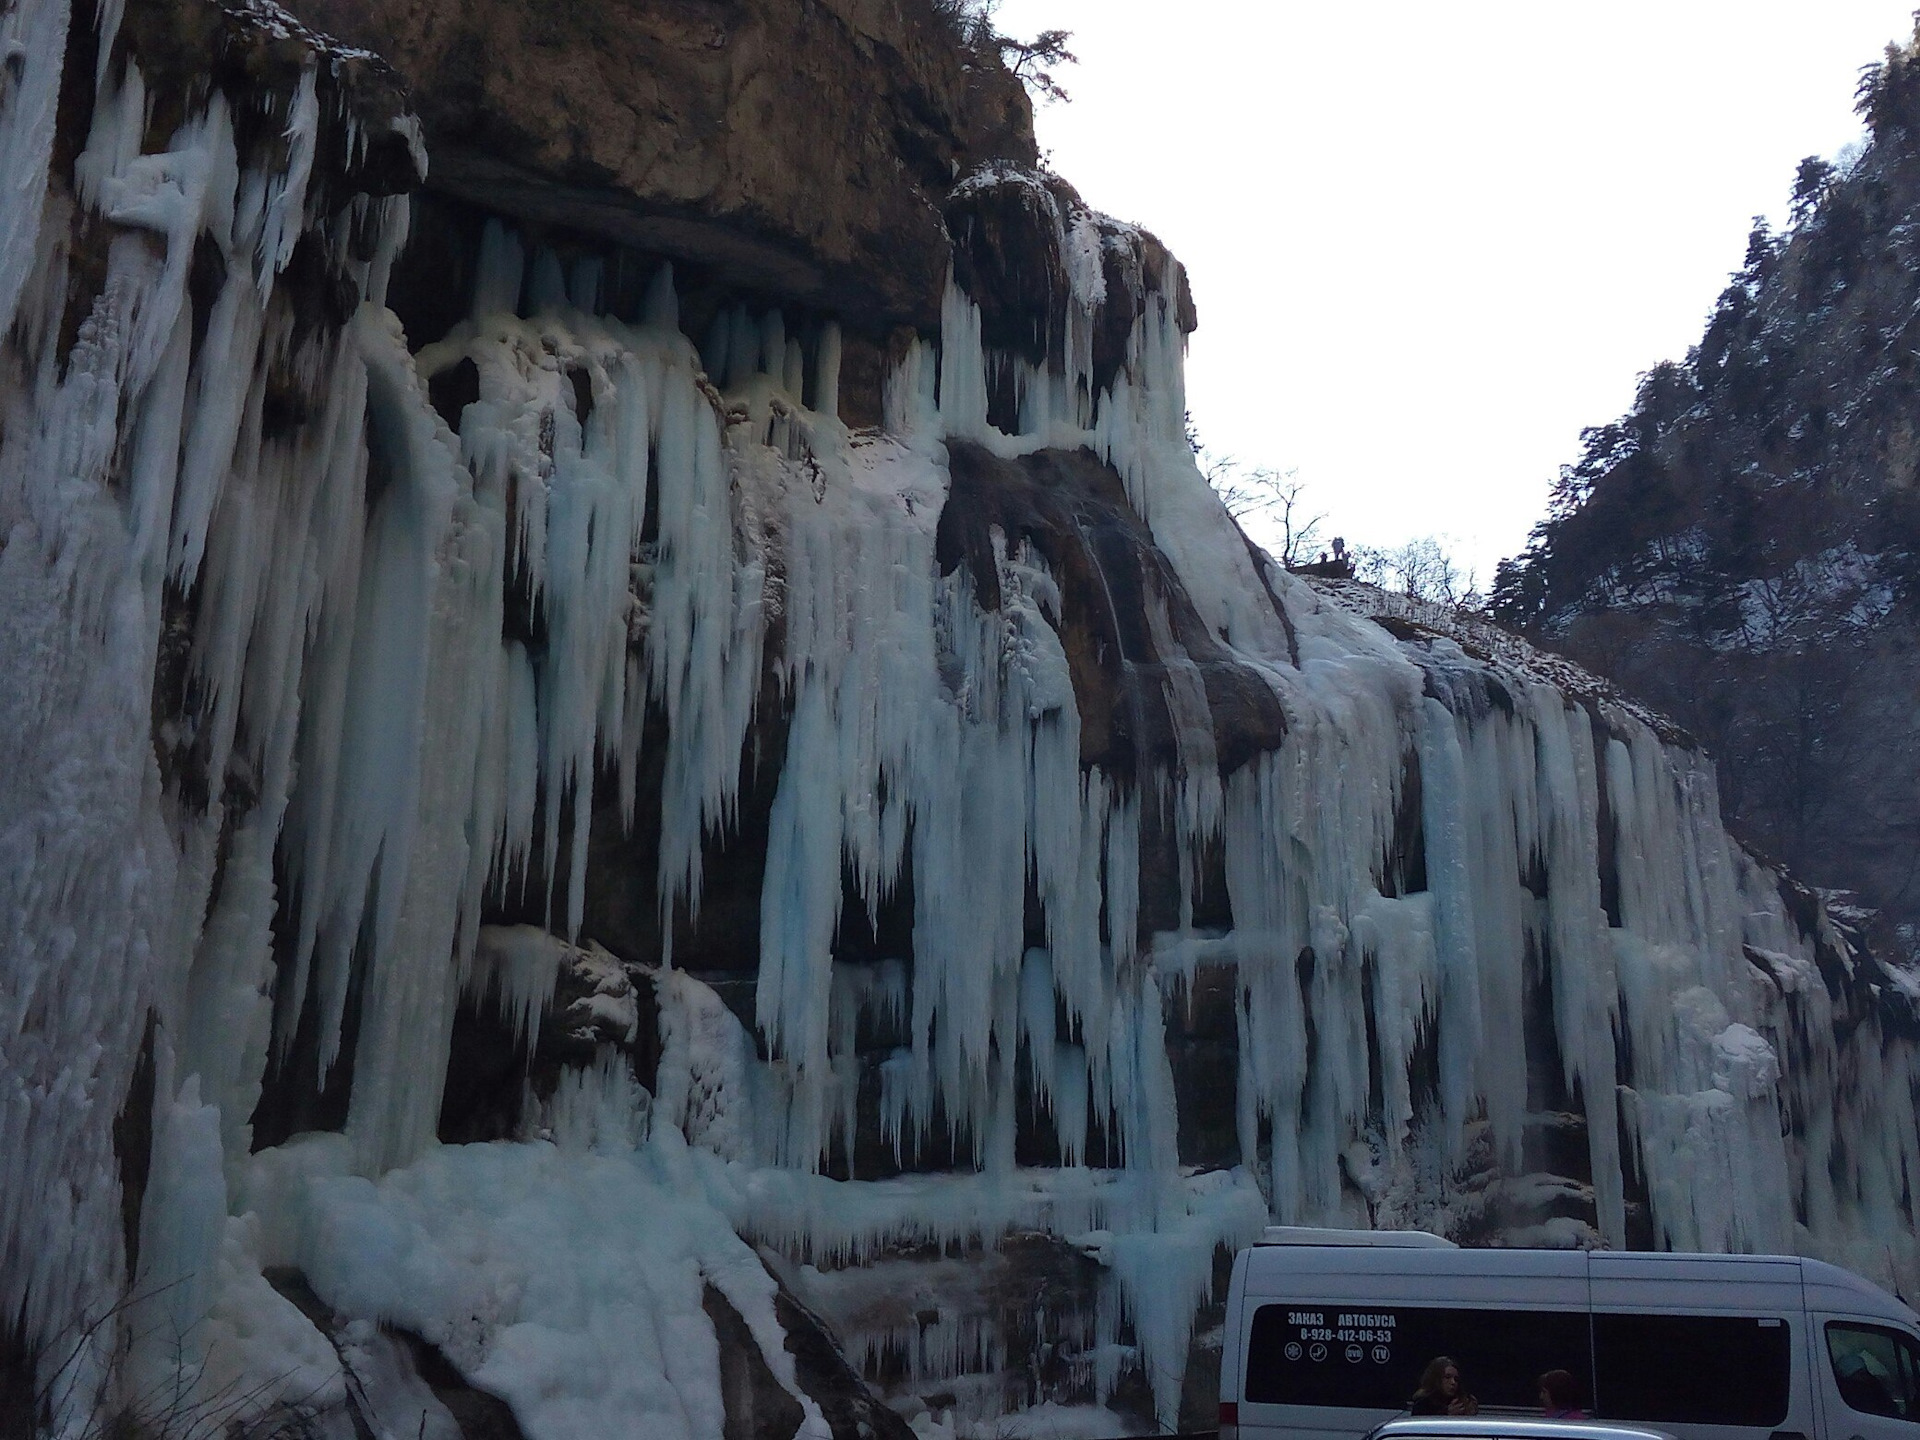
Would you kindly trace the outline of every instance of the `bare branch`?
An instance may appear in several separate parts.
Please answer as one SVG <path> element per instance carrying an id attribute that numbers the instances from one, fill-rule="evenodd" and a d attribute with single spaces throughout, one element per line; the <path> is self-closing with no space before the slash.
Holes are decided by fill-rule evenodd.
<path id="1" fill-rule="evenodd" d="M 1355 547 L 1353 557 L 1356 578 L 1384 590 L 1394 591 L 1413 599 L 1472 608 L 1480 602 L 1476 572 L 1460 565 L 1448 552 L 1437 537 L 1420 537 L 1393 548 Z"/>
<path id="2" fill-rule="evenodd" d="M 1311 508 L 1306 493 L 1307 487 L 1294 468 L 1282 471 L 1266 467 L 1242 470 L 1229 458 L 1210 463 L 1203 458 L 1201 470 L 1236 521 L 1278 531 L 1277 557 L 1287 569 L 1311 563 L 1327 517 Z"/>

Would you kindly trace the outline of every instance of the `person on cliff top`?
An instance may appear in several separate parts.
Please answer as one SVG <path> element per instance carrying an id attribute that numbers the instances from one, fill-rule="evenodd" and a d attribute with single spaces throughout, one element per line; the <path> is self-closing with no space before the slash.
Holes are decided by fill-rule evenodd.
<path id="1" fill-rule="evenodd" d="M 1471 1416 L 1478 1413 L 1478 1402 L 1463 1386 L 1459 1368 L 1452 1358 L 1440 1355 L 1429 1362 L 1422 1375 L 1419 1388 L 1409 1402 L 1409 1413 L 1416 1416 L 1433 1415 Z"/>

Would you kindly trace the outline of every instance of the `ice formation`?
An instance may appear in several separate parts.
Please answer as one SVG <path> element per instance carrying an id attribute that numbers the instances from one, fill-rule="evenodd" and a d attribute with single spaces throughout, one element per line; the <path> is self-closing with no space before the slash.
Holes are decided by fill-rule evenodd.
<path id="1" fill-rule="evenodd" d="M 1038 177 L 990 170 L 955 193 L 1019 206 L 1055 235 L 1060 326 L 1030 355 L 999 350 L 956 269 L 939 332 L 913 341 L 887 381 L 885 427 L 852 431 L 839 419 L 839 328 L 737 303 L 695 344 L 663 264 L 639 314 L 607 314 L 598 272 L 489 221 L 468 319 L 416 349 L 382 301 L 408 202 L 353 176 L 382 136 L 425 166 L 411 122 L 355 114 L 320 44 L 243 125 L 219 91 L 154 143 L 142 70 L 104 20 L 93 122 L 69 177 L 52 169 L 52 110 L 69 19 L 45 3 L 6 12 L 19 77 L 0 101 L 0 316 L 7 324 L 0 451 L 0 785 L 0 1304 L 38 1357 L 54 1429 L 77 1434 L 101 1397 L 148 1395 L 185 1350 L 221 1394 L 326 1412 L 353 1384 L 429 1432 L 443 1423 L 367 1322 L 410 1330 L 512 1406 L 529 1437 L 717 1434 L 718 1364 L 702 1286 L 725 1294 L 817 1435 L 827 1426 L 781 1343 L 771 1262 L 893 1394 L 960 1393 L 965 1421 L 994 1422 L 1016 1335 L 940 1297 L 1011 1239 L 1046 1235 L 1094 1278 L 1043 1339 L 1067 1358 L 1033 1417 L 1108 1402 L 1131 1374 L 1171 1424 L 1218 1258 L 1271 1222 L 1438 1225 L 1491 1239 L 1819 1252 L 1909 1291 L 1917 1286 L 1914 995 L 1723 832 L 1710 765 L 1642 714 L 1535 655 L 1285 574 L 1242 540 L 1186 448 L 1178 264 Z M 997 521 L 975 563 L 942 560 L 940 529 L 963 452 L 992 467 L 1084 450 L 1110 469 L 1156 558 L 1140 650 L 1100 661 L 1168 716 L 1166 743 L 1093 762 L 1067 612 L 1085 603 L 1033 535 Z M 603 1042 L 549 1093 L 528 1096 L 518 1140 L 450 1147 L 436 1138 L 457 1010 L 491 1006 L 520 1043 L 542 1031 L 563 971 L 584 986 L 575 1019 Z M 744 769 L 768 716 L 784 736 L 766 834 L 749 1023 L 671 954 L 737 824 Z M 646 762 L 659 765 L 657 867 L 624 877 L 664 914 L 660 965 L 617 959 L 583 935 L 596 795 L 636 822 Z M 1232 1095 L 1183 1092 L 1167 1028 L 1216 981 L 1232 1006 Z M 338 1122 L 253 1153 L 265 1077 L 290 1067 L 347 1095 Z M 835 956 L 848 896 L 872 914 L 911 887 L 911 945 L 872 964 Z M 1272 742 L 1229 757 L 1217 687 L 1228 670 L 1284 719 Z M 1236 1152 L 1216 1166 L 1182 1163 L 1182 1125 L 1205 1103 L 1231 1111 Z M 328 1338 L 262 1276 L 293 1266 L 348 1324 Z M 1570 1116 L 1586 1150 L 1573 1179 L 1541 1173 L 1534 1137 Z M 851 1173 L 865 1104 L 900 1175 Z M 447 417 L 430 390 L 466 366 L 474 393 Z M 1022 1126 L 1046 1131 L 1058 1165 L 1021 1162 Z M 1122 301 L 1131 316 L 1117 360 L 1095 338 Z M 659 1061 L 643 1085 L 628 1050 L 651 1027 Z M 509 895 L 544 927 L 482 924 Z"/>

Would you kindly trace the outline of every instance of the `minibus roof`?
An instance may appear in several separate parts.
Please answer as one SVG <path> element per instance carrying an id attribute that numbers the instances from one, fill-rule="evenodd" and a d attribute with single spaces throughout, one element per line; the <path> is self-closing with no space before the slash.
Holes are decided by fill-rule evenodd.
<path id="1" fill-rule="evenodd" d="M 1384 1248 L 1457 1249 L 1455 1243 L 1437 1235 L 1422 1231 L 1356 1230 L 1301 1226 L 1271 1226 L 1266 1228 L 1257 1244 L 1263 1246 L 1353 1246 Z"/>
<path id="2" fill-rule="evenodd" d="M 1780 1287 L 1790 1285 L 1796 1308 L 1920 1326 L 1920 1315 L 1899 1299 L 1855 1273 L 1809 1257 L 1600 1250 L 1590 1252 L 1499 1247 L 1463 1249 L 1438 1236 L 1419 1231 L 1365 1231 L 1283 1226 L 1266 1228 L 1245 1277 L 1250 1293 L 1265 1294 L 1276 1280 L 1314 1275 L 1329 1280 L 1344 1276 L 1375 1275 L 1485 1277 L 1487 1281 L 1560 1276 L 1606 1286 L 1652 1282 Z M 1338 1248 L 1373 1252 L 1366 1262 L 1353 1255 L 1344 1261 L 1327 1252 Z"/>
<path id="3" fill-rule="evenodd" d="M 1838 1312 L 1904 1322 L 1909 1325 L 1920 1325 L 1920 1314 L 1882 1289 L 1852 1272 L 1828 1263 L 1808 1258 L 1801 1262 L 1807 1306 L 1812 1311 Z"/>

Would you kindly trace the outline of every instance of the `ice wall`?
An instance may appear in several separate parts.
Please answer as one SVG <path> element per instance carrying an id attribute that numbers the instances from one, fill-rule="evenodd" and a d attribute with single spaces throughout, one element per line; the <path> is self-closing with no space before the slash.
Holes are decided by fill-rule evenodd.
<path id="1" fill-rule="evenodd" d="M 276 42 L 284 75 L 244 97 L 213 89 L 161 135 L 140 66 L 103 9 L 90 122 L 59 165 L 51 98 L 76 19 L 36 5 L 6 12 L 22 76 L 1 101 L 0 299 L 10 303 L 0 400 L 0 906 L 8 936 L 0 1031 L 0 1298 L 36 1354 L 56 1429 L 148 1392 L 185 1353 L 262 1405 L 333 1405 L 353 1370 L 260 1276 L 293 1264 L 342 1315 L 407 1326 L 510 1401 L 530 1435 L 711 1432 L 713 1343 L 697 1280 L 724 1291 L 790 1389 L 761 1242 L 901 1396 L 983 1376 L 966 1422 L 1039 1400 L 1107 1401 L 1132 1378 L 1171 1423 L 1218 1257 L 1267 1223 L 1420 1224 L 1502 1241 L 1815 1251 L 1914 1290 L 1915 1065 L 1911 978 L 1882 969 L 1723 833 L 1709 764 L 1617 697 L 1516 644 L 1289 576 L 1248 546 L 1196 470 L 1182 434 L 1185 307 L 1177 261 L 1044 178 L 986 171 L 955 190 L 956 271 L 940 330 L 903 347 L 877 431 L 841 423 L 838 327 L 743 300 L 689 339 L 670 267 L 624 319 L 600 302 L 600 269 L 487 224 L 468 319 L 423 345 L 382 304 L 420 154 L 409 120 L 358 109 L 342 79 L 355 65 L 261 5 L 226 10 L 230 44 Z M 1008 1398 L 1011 1337 L 997 1322 L 889 1313 L 874 1278 L 915 1245 L 957 1260 L 1038 1234 L 1084 1258 L 1097 1280 L 1046 1343 L 1069 1357 L 1052 1389 Z M 541 1030 L 562 971 L 586 963 L 603 1047 L 524 1108 L 516 1144 L 445 1148 L 436 1137 L 457 1011 L 491 1004 L 523 1039 Z M 1008 505 L 964 564 L 940 553 L 959 455 L 995 474 L 1083 450 L 1115 486 L 1105 523 L 1135 537 L 1132 567 Z M 748 1018 L 672 963 L 738 830 L 743 774 L 768 733 L 782 742 L 764 840 Z M 659 832 L 652 871 L 612 877 L 658 902 L 662 966 L 642 972 L 582 942 L 597 795 Z M 1232 1093 L 1182 1089 L 1170 1026 L 1209 984 L 1230 996 Z M 911 942 L 874 965 L 835 954 L 848 900 L 873 914 L 911 892 Z M 1047 260 L 1039 317 L 1016 345 L 996 280 L 1021 253 Z M 293 1128 L 334 1131 L 251 1152 L 266 1082 L 306 1097 Z M 1202 1165 L 1182 1157 L 1183 1124 L 1228 1109 L 1234 1152 Z M 643 1078 L 631 1059 L 640 986 L 656 996 L 659 1063 Z M 638 1326 L 656 1355 L 614 1384 L 594 1355 Z M 1083 731 L 1095 711 L 1132 714 L 1131 740 L 1089 759 Z M 855 1174 L 855 1132 L 871 1118 L 902 1175 Z M 1223 698 L 1237 685 L 1279 719 L 1249 746 Z M 1078 617 L 1127 610 L 1112 648 L 1087 641 Z M 1582 1153 L 1545 1166 L 1537 1139 L 1554 1124 Z M 540 913 L 532 934 L 482 926 L 494 909 Z M 364 162 L 399 145 L 413 168 L 391 183 Z M 1022 1163 L 1021 1133 L 1040 1129 L 1058 1164 Z M 1015 214 L 983 250 L 965 216 Z"/>
<path id="2" fill-rule="evenodd" d="M 324 595 L 352 590 L 359 551 L 367 349 L 395 342 L 376 309 L 385 266 L 404 232 L 404 201 L 384 194 L 414 183 L 419 141 L 410 121 L 347 115 L 344 90 L 359 61 L 310 49 L 265 53 L 293 33 L 227 17 L 208 28 L 224 59 L 252 55 L 279 84 L 239 98 L 216 90 L 155 139 L 154 115 L 180 112 L 174 95 L 154 96 L 118 30 L 119 6 L 71 17 L 65 4 L 25 4 L 0 16 L 9 58 L 0 112 L 4 441 L 0 441 L 0 649 L 6 790 L 0 801 L 0 915 L 4 915 L 5 986 L 0 987 L 0 1302 L 41 1356 L 40 1397 L 71 1422 L 135 1339 L 204 1315 L 222 1255 L 222 1142 L 243 1152 L 248 1093 L 266 1052 L 274 846 L 288 792 L 302 643 Z M 369 300 L 350 325 L 319 324 L 296 275 Z M 148 1305 L 124 1307 L 133 1274 L 171 1266 Z M 405 178 L 376 184 L 367 166 L 397 153 Z M 190 716 L 167 702 L 190 694 Z"/>

